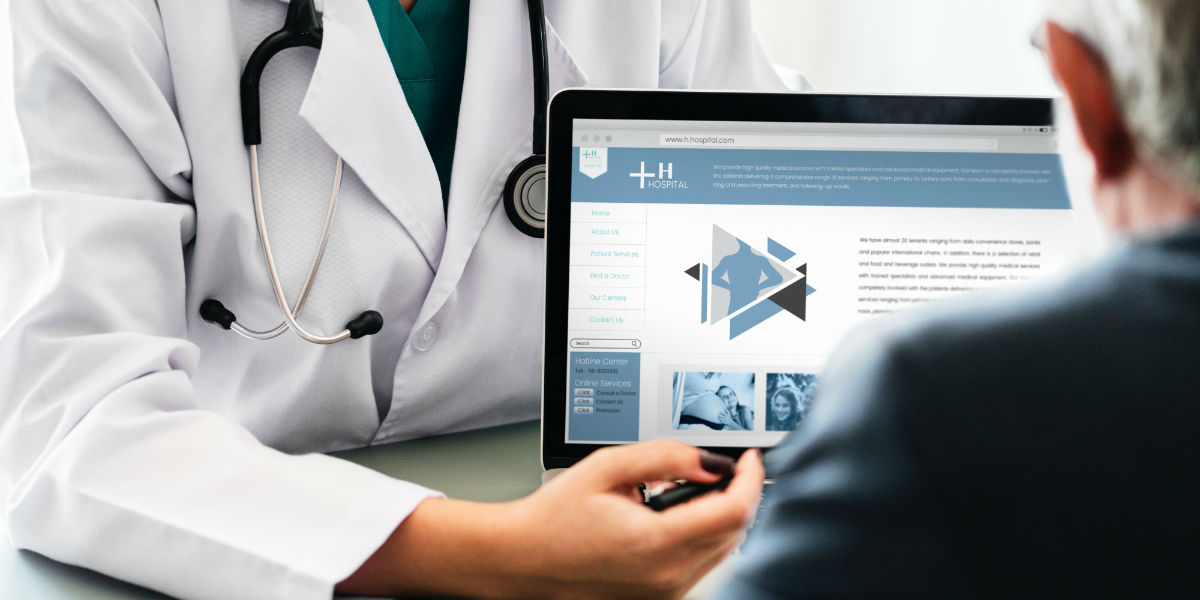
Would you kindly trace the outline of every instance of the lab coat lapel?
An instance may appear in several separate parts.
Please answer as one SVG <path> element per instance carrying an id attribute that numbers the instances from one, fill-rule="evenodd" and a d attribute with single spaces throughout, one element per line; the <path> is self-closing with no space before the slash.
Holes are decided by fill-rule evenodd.
<path id="1" fill-rule="evenodd" d="M 300 114 L 334 151 L 338 153 L 408 232 L 421 250 L 431 269 L 438 270 L 446 237 L 445 218 L 436 171 L 384 48 L 367 2 L 330 0 L 324 3 L 322 48 Z"/>
<path id="2" fill-rule="evenodd" d="M 446 245 L 441 265 L 417 323 L 430 319 L 441 307 L 457 285 L 472 251 L 503 192 L 503 186 L 512 168 L 532 152 L 531 127 L 533 116 L 533 80 L 527 7 L 523 0 L 489 0 L 471 3 L 465 74 L 450 192 Z M 549 86 L 551 95 L 560 88 L 585 85 L 587 79 L 552 27 L 547 25 L 547 38 Z"/>

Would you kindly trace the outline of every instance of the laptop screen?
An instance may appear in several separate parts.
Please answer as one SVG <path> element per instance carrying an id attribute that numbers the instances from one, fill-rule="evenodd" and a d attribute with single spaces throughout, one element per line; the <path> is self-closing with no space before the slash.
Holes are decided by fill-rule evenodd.
<path id="1" fill-rule="evenodd" d="M 984 125 L 743 122 L 573 118 L 566 336 L 559 342 L 567 357 L 565 387 L 557 401 L 566 403 L 565 443 L 600 445 L 672 438 L 703 447 L 770 447 L 804 421 L 830 350 L 850 328 L 876 317 L 954 295 L 1021 282 L 1051 272 L 1075 258 L 1074 225 L 1053 129 L 1046 125 Z"/>

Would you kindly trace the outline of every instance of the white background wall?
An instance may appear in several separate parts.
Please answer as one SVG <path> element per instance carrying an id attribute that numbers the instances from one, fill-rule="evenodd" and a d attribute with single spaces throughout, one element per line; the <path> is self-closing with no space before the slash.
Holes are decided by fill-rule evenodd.
<path id="1" fill-rule="evenodd" d="M 755 27 L 774 62 L 802 71 L 819 91 L 883 93 L 945 93 L 1023 95 L 1054 95 L 1055 89 L 1040 53 L 1030 43 L 1031 33 L 1040 20 L 1044 0 L 751 0 Z"/>

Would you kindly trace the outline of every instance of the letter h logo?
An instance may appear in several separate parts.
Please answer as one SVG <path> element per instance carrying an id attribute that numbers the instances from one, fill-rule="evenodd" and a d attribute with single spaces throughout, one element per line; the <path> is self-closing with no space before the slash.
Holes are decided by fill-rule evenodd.
<path id="1" fill-rule="evenodd" d="M 641 160 L 639 172 L 630 173 L 630 177 L 639 178 L 639 189 L 645 189 L 645 180 L 648 178 L 655 178 L 673 180 L 673 163 L 659 163 L 658 172 L 656 175 L 653 171 L 647 172 L 645 166 L 645 162 Z"/>

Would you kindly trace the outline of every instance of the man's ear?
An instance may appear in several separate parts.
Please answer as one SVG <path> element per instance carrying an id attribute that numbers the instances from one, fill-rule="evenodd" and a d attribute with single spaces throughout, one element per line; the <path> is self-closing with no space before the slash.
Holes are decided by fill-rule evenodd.
<path id="1" fill-rule="evenodd" d="M 1103 60 L 1081 37 L 1066 30 L 1056 23 L 1051 22 L 1046 25 L 1046 53 L 1054 75 L 1070 101 L 1083 142 L 1094 158 L 1097 178 L 1101 181 L 1118 178 L 1126 173 L 1135 158 L 1134 143 L 1117 106 L 1111 76 Z"/>

